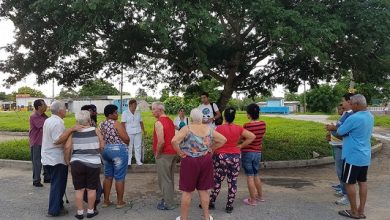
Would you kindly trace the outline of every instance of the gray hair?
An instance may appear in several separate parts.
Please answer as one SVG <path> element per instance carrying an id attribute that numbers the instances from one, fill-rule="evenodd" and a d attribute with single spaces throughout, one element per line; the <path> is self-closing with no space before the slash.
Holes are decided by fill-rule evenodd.
<path id="1" fill-rule="evenodd" d="M 359 106 L 367 106 L 366 98 L 362 95 L 361 94 L 358 94 L 354 95 L 350 98 L 351 104 L 355 104 Z"/>
<path id="2" fill-rule="evenodd" d="M 62 101 L 53 101 L 55 102 L 51 103 L 50 108 L 52 114 L 58 115 L 59 111 L 62 110 L 66 110 L 66 107 L 64 102 Z"/>
<path id="3" fill-rule="evenodd" d="M 76 122 L 80 125 L 89 125 L 91 121 L 90 116 L 90 112 L 86 110 L 81 110 L 83 111 L 79 111 L 75 113 Z"/>
<path id="4" fill-rule="evenodd" d="M 193 122 L 197 122 L 202 123 L 203 115 L 201 111 L 197 108 L 195 108 L 191 110 L 190 115 L 191 118 Z"/>
<path id="5" fill-rule="evenodd" d="M 154 107 L 163 111 L 165 111 L 165 107 L 163 103 L 161 102 L 153 102 L 152 105 L 152 109 Z"/>

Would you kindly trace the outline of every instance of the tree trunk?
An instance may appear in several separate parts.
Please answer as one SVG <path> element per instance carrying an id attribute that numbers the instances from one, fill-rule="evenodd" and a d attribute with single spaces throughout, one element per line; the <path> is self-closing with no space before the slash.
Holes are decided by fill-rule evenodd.
<path id="1" fill-rule="evenodd" d="M 217 102 L 218 107 L 221 113 L 226 107 L 234 91 L 234 81 L 236 77 L 234 73 L 233 74 L 229 74 L 229 75 L 224 85 L 224 88 L 220 95 L 220 96 Z"/>

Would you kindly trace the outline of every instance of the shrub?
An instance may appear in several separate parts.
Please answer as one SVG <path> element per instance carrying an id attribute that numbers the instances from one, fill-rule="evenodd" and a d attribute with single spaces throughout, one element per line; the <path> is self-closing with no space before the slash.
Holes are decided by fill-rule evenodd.
<path id="1" fill-rule="evenodd" d="M 333 112 L 340 101 L 341 100 L 341 96 L 339 92 L 328 85 L 322 85 L 317 88 L 314 88 L 310 90 L 307 94 L 307 108 L 308 108 L 310 112 L 316 112 L 318 111 L 328 113 Z"/>

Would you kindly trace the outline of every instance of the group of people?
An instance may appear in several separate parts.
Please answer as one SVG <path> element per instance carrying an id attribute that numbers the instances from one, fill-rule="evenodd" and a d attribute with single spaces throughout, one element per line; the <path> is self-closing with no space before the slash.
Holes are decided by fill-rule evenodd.
<path id="1" fill-rule="evenodd" d="M 246 110 L 249 121 L 242 127 L 234 123 L 236 112 L 235 108 L 228 108 L 223 112 L 224 124 L 219 124 L 222 115 L 215 103 L 210 103 L 206 92 L 201 95 L 202 103 L 199 107 L 191 110 L 189 120 L 184 113 L 184 109 L 179 109 L 179 116 L 173 121 L 164 113 L 165 105 L 159 102 L 152 103 L 152 114 L 156 119 L 153 132 L 153 152 L 155 157 L 158 181 L 162 194 L 162 199 L 157 205 L 158 210 L 171 210 L 176 208 L 174 197 L 174 172 L 178 155 L 181 159 L 179 187 L 182 193 L 180 215 L 177 219 L 187 219 L 193 191 L 197 190 L 201 201 L 199 207 L 203 209 L 204 219 L 213 219 L 208 210 L 215 209 L 215 203 L 221 189 L 222 182 L 227 178 L 228 194 L 225 209 L 227 213 L 232 213 L 237 189 L 237 180 L 241 166 L 246 174 L 249 196 L 242 201 L 245 205 L 254 206 L 265 201 L 259 172 L 263 140 L 266 130 L 266 124 L 259 119 L 259 107 L 256 103 L 248 105 Z M 66 114 L 65 104 L 58 100 L 50 105 L 51 117 L 47 117 L 45 113 L 47 106 L 43 100 L 35 100 L 34 105 L 35 111 L 30 118 L 30 141 L 33 170 L 33 186 L 42 187 L 40 176 L 42 165 L 44 169 L 44 182 L 51 182 L 49 198 L 48 216 L 58 216 L 67 213 L 62 202 L 67 182 L 68 168 L 70 166 L 75 193 L 76 218 L 84 219 L 83 198 L 87 203 L 87 218 L 92 218 L 98 214 L 96 206 L 100 199 L 100 194 L 103 190 L 104 198 L 101 208 L 115 205 L 110 200 L 111 189 L 115 179 L 116 199 L 115 208 L 122 208 L 127 205 L 124 199 L 125 181 L 128 167 L 131 163 L 132 153 L 134 147 L 136 164 L 142 165 L 140 148 L 145 129 L 140 114 L 136 110 L 137 104 L 135 100 L 130 100 L 128 109 L 122 115 L 121 124 L 118 120 L 118 108 L 114 105 L 107 105 L 104 109 L 105 120 L 98 125 L 96 119 L 96 109 L 93 105 L 85 106 L 75 114 L 76 125 L 66 130 L 63 119 Z M 370 162 L 371 150 L 370 139 L 373 127 L 373 117 L 366 109 L 367 104 L 363 95 L 344 95 L 339 111 L 342 116 L 336 125 L 330 124 L 325 127 L 329 132 L 329 140 L 334 149 L 337 175 L 340 183 L 335 187 L 342 198 L 339 204 L 350 204 L 352 209 L 340 211 L 340 215 L 355 218 L 365 218 L 364 209 L 367 193 L 367 172 Z M 359 184 L 360 206 L 356 204 L 355 182 Z M 100 181 L 100 171 L 104 165 L 104 179 L 102 188 Z"/>
<path id="2" fill-rule="evenodd" d="M 341 196 L 341 199 L 337 200 L 335 204 L 346 205 L 350 204 L 350 210 L 339 210 L 339 214 L 346 217 L 357 219 L 365 219 L 365 205 L 367 197 L 367 176 L 368 168 L 371 162 L 371 139 L 374 123 L 374 119 L 372 115 L 367 109 L 367 105 L 365 97 L 360 94 L 353 95 L 349 93 L 342 96 L 342 101 L 338 107 L 338 112 L 341 116 L 335 125 L 331 124 L 325 125 L 328 132 L 327 139 L 332 146 L 334 154 L 336 173 L 339 180 L 338 184 L 332 186 L 335 190 L 337 196 Z M 358 206 L 356 199 L 356 193 L 355 184 L 358 183 L 359 189 L 359 198 L 360 202 Z"/>
<path id="3" fill-rule="evenodd" d="M 69 167 L 75 191 L 75 205 L 77 209 L 76 218 L 83 219 L 85 215 L 83 204 L 83 200 L 87 202 L 86 217 L 91 218 L 98 214 L 97 207 L 102 191 L 104 195 L 101 207 L 108 207 L 114 204 L 110 199 L 111 188 L 115 180 L 116 199 L 115 208 L 121 208 L 127 206 L 124 199 L 125 181 L 128 167 L 131 163 L 131 150 L 135 147 L 135 157 L 137 165 L 142 165 L 139 149 L 145 129 L 140 114 L 136 110 L 137 104 L 135 100 L 130 100 L 128 109 L 122 115 L 121 124 L 118 119 L 118 107 L 114 105 L 107 105 L 104 109 L 105 120 L 97 126 L 96 113 L 96 106 L 91 105 L 83 106 L 81 110 L 75 113 L 76 125 L 68 129 L 65 128 L 63 119 L 66 114 L 66 105 L 60 101 L 53 102 L 50 106 L 51 116 L 47 117 L 45 113 L 47 108 L 44 100 L 35 100 L 34 105 L 35 110 L 30 119 L 30 137 L 31 155 L 33 167 L 33 185 L 38 187 L 42 186 L 40 176 L 42 165 L 44 169 L 44 182 L 51 182 L 49 198 L 48 216 L 59 216 L 67 213 L 63 203 Z M 152 103 L 152 113 L 156 120 L 153 133 L 153 152 L 155 157 L 158 180 L 158 184 L 162 193 L 162 199 L 157 205 L 158 210 L 171 210 L 177 207 L 174 197 L 174 174 L 177 158 L 181 157 L 179 188 L 182 192 L 180 219 L 187 219 L 192 191 L 198 190 L 201 201 L 199 207 L 203 209 L 205 219 L 212 219 L 208 212 L 209 208 L 214 209 L 216 200 L 221 188 L 221 183 L 227 178 L 229 191 L 225 209 L 230 214 L 233 210 L 233 205 L 237 188 L 237 180 L 241 165 L 241 161 L 247 177 L 249 197 L 243 200 L 245 204 L 253 206 L 264 201 L 259 174 L 261 155 L 262 140 L 265 133 L 265 123 L 259 120 L 259 107 L 255 104 L 249 105 L 247 110 L 249 122 L 242 127 L 234 124 L 236 110 L 230 107 L 224 111 L 225 124 L 215 126 L 217 119 L 222 117 L 217 106 L 208 100 L 208 94 L 204 93 L 201 98 L 203 103 L 197 108 L 192 110 L 189 119 L 184 114 L 184 109 L 180 110 L 178 118 L 175 123 L 164 113 L 165 107 L 163 103 L 158 102 Z M 104 174 L 103 187 L 100 182 L 100 170 L 104 165 Z"/>

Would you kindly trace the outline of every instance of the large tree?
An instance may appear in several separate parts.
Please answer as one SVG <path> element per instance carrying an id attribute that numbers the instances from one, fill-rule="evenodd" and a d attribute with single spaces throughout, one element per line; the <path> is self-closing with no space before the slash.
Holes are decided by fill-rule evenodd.
<path id="1" fill-rule="evenodd" d="M 119 95 L 120 93 L 114 86 L 113 84 L 103 80 L 99 79 L 95 80 L 89 81 L 87 83 L 83 85 L 79 92 L 79 96 L 81 97 L 90 96 L 94 96 L 113 95 Z"/>
<path id="2" fill-rule="evenodd" d="M 243 92 L 251 95 L 268 92 L 278 84 L 286 85 L 292 91 L 296 90 L 303 79 L 314 85 L 320 80 L 337 79 L 352 69 L 355 80 L 380 81 L 389 80 L 389 36 L 390 16 L 388 0 L 313 1 L 285 0 L 234 0 L 228 1 L 206 0 L 188 1 L 166 0 L 136 0 L 132 1 L 118 0 L 63 1 L 59 2 L 40 0 L 33 1 L 3 0 L 1 4 L 1 16 L 12 20 L 16 27 L 16 41 L 7 47 L 10 57 L 0 66 L 0 70 L 12 74 L 7 83 L 14 83 L 31 73 L 36 73 L 39 84 L 55 77 L 61 85 L 72 86 L 84 83 L 100 72 L 109 77 L 129 68 L 137 68 L 136 74 L 128 77 L 136 77 L 145 85 L 153 87 L 159 82 L 169 83 L 172 90 L 183 90 L 193 83 L 205 77 L 212 77 L 224 86 L 218 101 L 222 110 L 234 91 Z"/>

